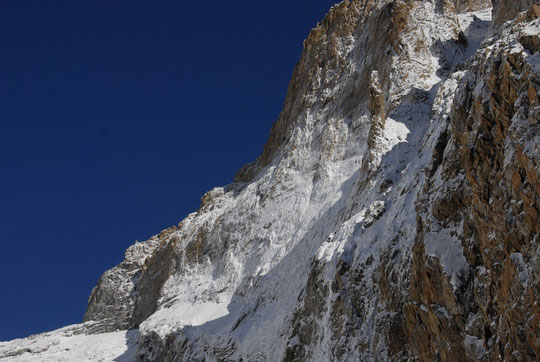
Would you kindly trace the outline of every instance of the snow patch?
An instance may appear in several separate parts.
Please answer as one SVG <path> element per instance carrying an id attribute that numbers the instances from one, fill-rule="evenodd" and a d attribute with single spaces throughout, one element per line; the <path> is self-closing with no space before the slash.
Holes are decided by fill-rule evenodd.
<path id="1" fill-rule="evenodd" d="M 199 326 L 216 319 L 226 316 L 229 312 L 227 307 L 229 303 L 218 303 L 204 302 L 199 304 L 185 303 L 180 302 L 173 304 L 168 308 L 163 308 L 154 313 L 145 324 L 151 323 L 153 330 L 160 334 L 164 335 L 173 330 L 178 330 L 185 326 Z"/>
<path id="2" fill-rule="evenodd" d="M 463 254 L 463 248 L 460 241 L 444 232 L 432 233 L 434 232 L 428 232 L 425 236 L 425 251 L 427 255 L 430 255 L 438 258 L 443 269 L 451 278 L 452 283 L 456 288 L 459 284 L 459 280 L 458 277 L 460 272 L 466 268 L 468 264 Z"/>
<path id="3" fill-rule="evenodd" d="M 486 352 L 483 345 L 483 340 L 471 335 L 466 335 L 464 339 L 464 345 L 467 351 L 470 356 L 476 359 L 480 359 L 484 356 Z"/>
<path id="4" fill-rule="evenodd" d="M 524 261 L 523 256 L 521 253 L 512 253 L 510 256 L 511 260 L 513 261 L 515 266 L 518 273 L 519 279 L 523 287 L 526 287 L 528 283 L 528 270 L 527 265 Z"/>

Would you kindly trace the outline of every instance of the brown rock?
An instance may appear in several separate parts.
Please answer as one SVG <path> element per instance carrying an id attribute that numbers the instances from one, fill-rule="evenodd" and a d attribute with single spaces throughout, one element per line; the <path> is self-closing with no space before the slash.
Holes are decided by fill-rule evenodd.
<path id="1" fill-rule="evenodd" d="M 492 0 L 493 4 L 493 20 L 496 25 L 499 25 L 506 21 L 514 19 L 518 14 L 519 12 L 526 11 L 534 5 L 538 5 L 540 1 L 536 0 Z M 533 13 L 537 10 L 533 9 Z"/>

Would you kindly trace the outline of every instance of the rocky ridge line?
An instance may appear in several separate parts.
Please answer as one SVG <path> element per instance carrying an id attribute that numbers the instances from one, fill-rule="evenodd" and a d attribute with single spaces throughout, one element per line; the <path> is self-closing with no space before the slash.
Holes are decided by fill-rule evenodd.
<path id="1" fill-rule="evenodd" d="M 94 326 L 85 334 L 121 329 L 138 327 L 137 359 L 143 361 L 212 360 L 440 360 L 491 361 L 540 359 L 540 260 L 538 242 L 540 219 L 540 135 L 539 70 L 540 9 L 536 0 L 498 0 L 493 2 L 493 24 L 488 0 L 352 0 L 336 4 L 306 39 L 302 57 L 293 74 L 284 107 L 259 160 L 239 171 L 234 184 L 205 193 L 200 208 L 177 226 L 127 250 L 125 262 L 105 273 L 91 295 L 84 326 Z M 16 353 L 21 359 L 32 355 L 22 341 L 0 347 L 0 353 Z"/>

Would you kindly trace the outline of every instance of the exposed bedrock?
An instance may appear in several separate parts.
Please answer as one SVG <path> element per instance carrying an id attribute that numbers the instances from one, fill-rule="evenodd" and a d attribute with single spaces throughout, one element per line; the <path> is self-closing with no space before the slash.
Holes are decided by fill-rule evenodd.
<path id="1" fill-rule="evenodd" d="M 177 226 L 127 250 L 124 262 L 104 274 L 91 295 L 85 320 L 99 320 L 102 329 L 140 328 L 138 359 L 142 361 L 211 360 L 319 360 L 532 361 L 540 359 L 540 260 L 538 241 L 540 222 L 540 77 L 540 9 L 535 1 L 493 1 L 473 0 L 354 0 L 338 3 L 308 35 L 301 58 L 292 75 L 282 113 L 274 125 L 260 158 L 238 172 L 233 184 L 205 193 L 200 208 Z"/>

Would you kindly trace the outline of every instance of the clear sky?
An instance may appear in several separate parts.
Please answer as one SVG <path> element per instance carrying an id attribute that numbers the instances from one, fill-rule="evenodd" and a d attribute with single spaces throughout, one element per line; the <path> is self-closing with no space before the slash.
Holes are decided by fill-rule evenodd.
<path id="1" fill-rule="evenodd" d="M 272 124 L 279 114 L 293 68 L 300 56 L 303 40 L 334 2 L 330 0 L 216 1 L 64 0 L 5 0 L 0 2 L 0 237 L 1 246 L 0 341 L 53 329 L 82 321 L 89 293 L 101 274 L 121 261 L 126 248 L 136 240 L 144 240 L 163 229 L 176 224 L 197 208 L 203 193 L 213 187 L 230 183 L 237 170 L 260 154 Z"/>

